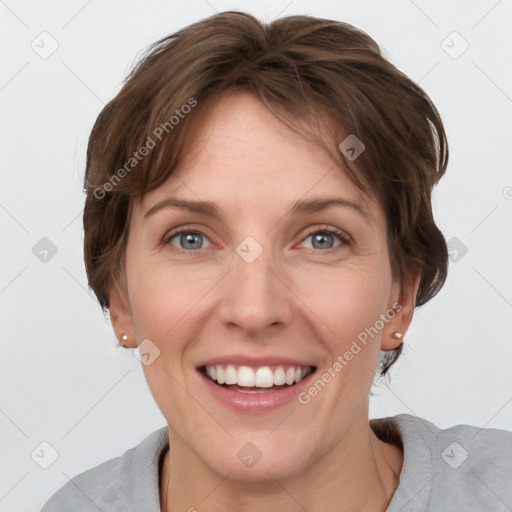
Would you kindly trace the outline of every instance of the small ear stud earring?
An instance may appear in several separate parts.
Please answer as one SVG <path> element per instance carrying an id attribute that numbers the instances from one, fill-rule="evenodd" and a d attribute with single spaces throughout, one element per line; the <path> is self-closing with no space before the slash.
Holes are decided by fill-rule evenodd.
<path id="1" fill-rule="evenodd" d="M 125 334 L 123 334 L 121 338 L 122 340 L 126 342 L 128 340 L 128 336 Z"/>
<path id="2" fill-rule="evenodd" d="M 403 334 L 397 331 L 393 333 L 392 336 L 394 339 L 399 340 L 403 337 Z"/>

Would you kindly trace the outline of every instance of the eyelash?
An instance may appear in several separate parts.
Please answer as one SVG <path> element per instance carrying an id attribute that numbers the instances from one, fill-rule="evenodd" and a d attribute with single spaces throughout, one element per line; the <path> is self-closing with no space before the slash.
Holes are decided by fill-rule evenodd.
<path id="1" fill-rule="evenodd" d="M 351 245 L 352 241 L 351 237 L 344 232 L 336 228 L 325 226 L 326 227 L 317 228 L 305 235 L 301 242 L 305 241 L 306 239 L 315 234 L 326 234 L 338 236 L 342 243 L 339 245 L 325 250 L 310 248 L 314 251 L 329 253 L 337 250 L 341 247 Z M 170 245 L 181 254 L 196 254 L 203 249 L 199 249 L 185 250 L 174 246 L 169 242 L 178 235 L 187 234 L 198 234 L 208 238 L 204 233 L 199 230 L 192 229 L 187 226 L 187 227 L 174 231 L 164 237 L 163 244 Z"/>

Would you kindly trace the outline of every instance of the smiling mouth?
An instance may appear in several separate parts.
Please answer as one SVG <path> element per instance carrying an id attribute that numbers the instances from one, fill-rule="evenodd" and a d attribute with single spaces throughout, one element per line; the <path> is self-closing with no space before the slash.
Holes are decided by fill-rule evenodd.
<path id="1" fill-rule="evenodd" d="M 267 366 L 252 368 L 247 366 L 227 365 L 206 365 L 198 368 L 198 370 L 203 376 L 217 385 L 222 387 L 243 393 L 259 393 L 272 392 L 291 387 L 297 384 L 316 371 L 316 366 L 275 366 L 271 367 Z"/>

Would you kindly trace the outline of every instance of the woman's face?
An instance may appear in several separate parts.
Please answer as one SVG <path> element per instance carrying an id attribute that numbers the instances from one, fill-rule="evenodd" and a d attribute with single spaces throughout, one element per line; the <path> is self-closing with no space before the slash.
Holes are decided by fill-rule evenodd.
<path id="1" fill-rule="evenodd" d="M 391 336 L 394 331 L 405 332 L 412 315 L 412 303 L 402 301 L 397 283 L 392 280 L 386 237 L 386 221 L 380 205 L 371 197 L 365 197 L 323 150 L 281 123 L 258 99 L 246 92 L 235 92 L 201 106 L 188 130 L 182 162 L 170 178 L 133 207 L 126 253 L 125 282 L 111 292 L 111 316 L 115 328 L 140 342 L 144 372 L 152 393 L 169 426 L 171 450 L 183 456 L 180 463 L 200 465 L 230 478 L 253 481 L 299 473 L 339 449 L 350 439 L 353 447 L 360 435 L 367 436 L 368 416 L 367 397 L 375 375 L 380 347 L 390 349 L 399 345 Z M 213 367 L 216 378 L 236 378 L 240 386 L 220 386 L 204 374 L 204 366 Z M 208 202 L 215 207 L 187 208 L 172 206 L 170 199 L 193 203 Z M 340 200 L 320 209 L 319 202 L 328 199 Z M 305 379 L 290 386 L 285 379 L 301 378 L 306 373 Z M 268 388 L 275 381 L 280 387 Z"/>

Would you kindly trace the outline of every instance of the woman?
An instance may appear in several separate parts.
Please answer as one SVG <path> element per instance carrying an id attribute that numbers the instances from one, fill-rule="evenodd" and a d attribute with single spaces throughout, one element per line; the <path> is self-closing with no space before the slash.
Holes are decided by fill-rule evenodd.
<path id="1" fill-rule="evenodd" d="M 435 106 L 421 89 L 382 57 L 378 46 L 367 34 L 345 23 L 302 16 L 285 17 L 266 26 L 244 12 L 224 12 L 190 26 L 156 43 L 131 73 L 121 91 L 101 112 L 90 136 L 87 159 L 84 222 L 85 261 L 90 285 L 104 310 L 109 311 L 114 331 L 124 347 L 138 348 L 149 387 L 168 424 L 119 457 L 78 475 L 47 502 L 43 512 L 70 510 L 163 511 L 299 511 L 383 511 L 512 510 L 512 432 L 459 425 L 443 431 L 426 420 L 406 414 L 368 421 L 368 394 L 378 368 L 384 376 L 400 354 L 415 308 L 433 298 L 445 282 L 448 256 L 445 240 L 432 217 L 431 192 L 447 167 L 448 149 L 443 125 Z"/>

